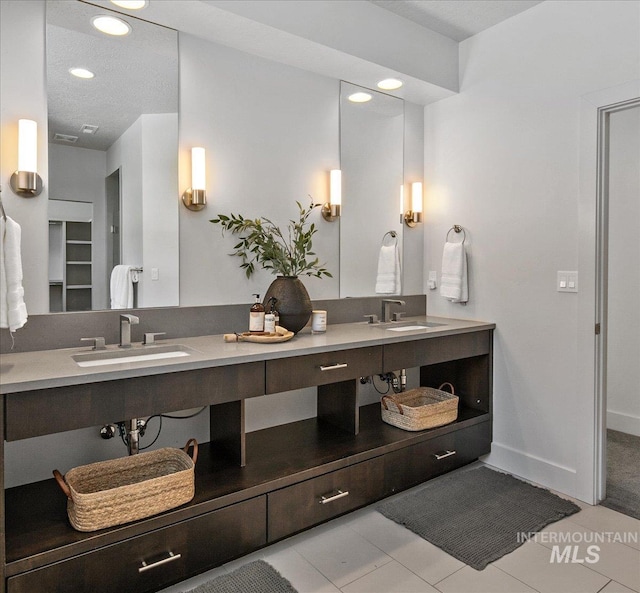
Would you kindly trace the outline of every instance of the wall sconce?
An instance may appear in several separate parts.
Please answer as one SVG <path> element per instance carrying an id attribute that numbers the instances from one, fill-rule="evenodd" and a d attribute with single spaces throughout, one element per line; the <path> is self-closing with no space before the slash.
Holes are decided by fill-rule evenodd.
<path id="1" fill-rule="evenodd" d="M 323 205 L 321 212 L 323 217 L 326 221 L 333 222 L 341 215 L 341 191 L 342 187 L 341 180 L 341 170 L 335 169 L 330 171 L 329 201 Z"/>
<path id="2" fill-rule="evenodd" d="M 37 124 L 34 120 L 20 119 L 18 123 L 18 166 L 17 171 L 10 177 L 10 186 L 15 194 L 24 197 L 33 197 L 37 196 L 41 193 L 43 186 L 42 180 L 37 171 Z"/>
<path id="3" fill-rule="evenodd" d="M 189 209 L 194 211 L 198 211 L 205 207 L 206 203 L 206 186 L 205 163 L 205 149 L 201 147 L 193 147 L 191 153 L 191 161 L 192 169 L 191 180 L 192 186 L 185 191 L 182 195 L 183 204 Z"/>
<path id="4" fill-rule="evenodd" d="M 412 208 L 404 213 L 404 221 L 406 225 L 412 228 L 416 226 L 416 224 L 422 222 L 423 195 L 422 186 L 422 182 L 414 182 L 411 187 L 412 191 Z"/>

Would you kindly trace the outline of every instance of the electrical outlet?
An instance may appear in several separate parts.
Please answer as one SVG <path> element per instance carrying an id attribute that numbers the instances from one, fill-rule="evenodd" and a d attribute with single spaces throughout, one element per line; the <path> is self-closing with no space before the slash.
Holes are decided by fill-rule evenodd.
<path id="1" fill-rule="evenodd" d="M 557 271 L 557 292 L 565 292 L 578 293 L 578 271 Z"/>
<path id="2" fill-rule="evenodd" d="M 428 280 L 428 289 L 433 290 L 437 288 L 437 272 L 435 271 L 429 271 Z"/>

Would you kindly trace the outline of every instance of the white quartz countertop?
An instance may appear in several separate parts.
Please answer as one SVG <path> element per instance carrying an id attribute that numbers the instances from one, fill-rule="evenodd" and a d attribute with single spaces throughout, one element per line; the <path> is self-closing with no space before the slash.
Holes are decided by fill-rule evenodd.
<path id="1" fill-rule="evenodd" d="M 248 342 L 224 342 L 222 334 L 161 340 L 156 345 L 183 345 L 189 349 L 189 356 L 156 360 L 128 362 L 91 367 L 81 367 L 72 359 L 74 355 L 91 352 L 91 348 L 86 346 L 75 348 L 3 354 L 0 360 L 0 394 L 9 393 L 168 373 L 320 353 L 424 339 L 491 329 L 495 327 L 493 323 L 465 320 L 423 316 L 407 318 L 398 323 L 374 324 L 362 322 L 328 325 L 326 333 L 312 334 L 307 327 L 287 342 L 268 344 Z M 389 331 L 385 328 L 405 326 L 410 322 L 422 322 L 426 321 L 443 325 L 407 331 Z M 154 347 L 134 344 L 129 352 L 134 349 L 141 353 L 152 352 Z M 118 345 L 108 345 L 107 351 L 119 351 Z"/>

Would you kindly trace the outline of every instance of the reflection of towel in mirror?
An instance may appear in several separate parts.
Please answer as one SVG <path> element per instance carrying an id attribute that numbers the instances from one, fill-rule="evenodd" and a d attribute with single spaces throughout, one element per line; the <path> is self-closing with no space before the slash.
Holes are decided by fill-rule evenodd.
<path id="1" fill-rule="evenodd" d="M 113 269 L 111 275 L 110 287 L 111 301 L 111 309 L 124 309 L 133 307 L 134 296 L 134 292 L 132 274 L 132 266 L 126 265 L 116 265 Z"/>
<path id="2" fill-rule="evenodd" d="M 401 290 L 401 278 L 400 259 L 398 247 L 395 243 L 394 245 L 383 245 L 380 250 L 376 283 L 374 291 L 378 294 L 400 294 Z"/>
<path id="3" fill-rule="evenodd" d="M 454 303 L 466 303 L 468 300 L 468 278 L 466 250 L 462 242 L 453 243 L 446 241 L 443 252 L 440 295 Z"/>
<path id="4" fill-rule="evenodd" d="M 23 276 L 21 258 L 21 226 L 9 217 L 4 218 L 0 217 L 0 328 L 7 328 L 12 332 L 23 327 L 27 321 L 28 316 L 24 298 L 24 289 L 22 285 Z"/>

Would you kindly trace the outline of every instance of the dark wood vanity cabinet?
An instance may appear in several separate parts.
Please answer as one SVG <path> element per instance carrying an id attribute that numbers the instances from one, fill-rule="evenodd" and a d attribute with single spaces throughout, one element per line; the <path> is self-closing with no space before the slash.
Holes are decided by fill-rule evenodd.
<path id="1" fill-rule="evenodd" d="M 0 552 L 5 558 L 0 593 L 60 593 L 121 591 L 154 592 L 251 551 L 469 463 L 490 451 L 492 428 L 492 326 L 445 335 L 423 335 L 369 347 L 361 347 L 189 371 L 4 395 L 0 413 L 0 450 L 6 441 L 92 426 L 117 419 L 210 405 L 210 443 L 201 443 L 196 472 L 196 495 L 189 504 L 141 521 L 92 533 L 75 532 L 68 523 L 64 498 L 52 479 L 10 489 L 0 501 L 5 520 L 1 522 Z M 379 404 L 358 405 L 359 377 L 419 366 L 421 385 L 437 386 L 445 380 L 453 383 L 460 398 L 458 418 L 452 425 L 410 433 L 381 422 Z M 244 399 L 300 388 L 317 386 L 318 417 L 245 434 Z"/>
<path id="2" fill-rule="evenodd" d="M 263 546 L 266 542 L 266 496 L 261 496 L 160 529 L 108 546 L 8 578 L 7 593 L 34 593 L 40 591 L 50 593 L 110 593 L 114 591 L 151 592 L 182 580 Z"/>

